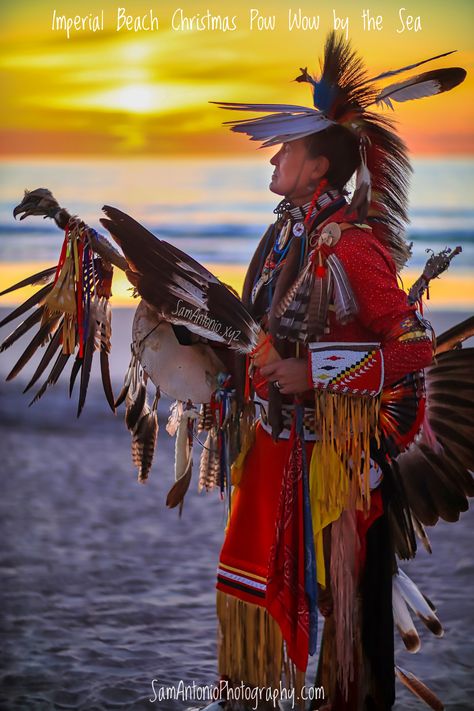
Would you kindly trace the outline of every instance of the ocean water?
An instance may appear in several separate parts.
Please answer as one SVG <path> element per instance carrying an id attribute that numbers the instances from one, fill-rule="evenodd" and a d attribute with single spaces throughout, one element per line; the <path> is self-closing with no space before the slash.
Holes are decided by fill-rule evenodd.
<path id="1" fill-rule="evenodd" d="M 51 221 L 35 217 L 16 223 L 12 216 L 13 207 L 21 201 L 24 188 L 49 187 L 61 204 L 97 230 L 103 230 L 99 222 L 102 204 L 111 204 L 126 211 L 163 239 L 169 240 L 201 261 L 247 264 L 263 231 L 274 218 L 272 212 L 279 199 L 267 190 L 272 169 L 265 154 L 254 159 L 210 160 L 86 160 L 16 161 L 2 163 L 0 190 L 0 261 L 56 261 L 60 247 L 60 233 Z M 461 245 L 464 253 L 454 260 L 450 270 L 469 272 L 474 268 L 474 161 L 466 159 L 416 159 L 410 194 L 410 225 L 406 236 L 415 243 L 411 266 L 420 268 L 426 260 L 426 249 L 438 250 Z"/>
<path id="2" fill-rule="evenodd" d="M 67 375 L 34 406 L 27 408 L 31 397 L 20 394 L 38 358 L 12 384 L 3 381 L 25 346 L 24 340 L 0 356 L 0 459 L 3 465 L 0 480 L 0 711 L 75 709 L 82 711 L 151 709 L 177 711 L 200 706 L 199 701 L 170 700 L 152 704 L 152 685 L 177 688 L 180 682 L 204 687 L 216 681 L 216 622 L 214 600 L 215 569 L 224 533 L 224 508 L 217 494 L 197 495 L 194 477 L 181 519 L 163 503 L 173 480 L 173 443 L 164 430 L 167 402 L 160 403 L 160 436 L 148 485 L 138 485 L 130 456 L 130 438 L 123 422 L 123 409 L 115 418 L 106 407 L 95 366 L 84 412 L 78 421 L 75 417 L 75 399 L 67 399 Z M 15 224 L 11 213 L 26 188 L 49 187 L 63 205 L 99 230 L 100 206 L 109 203 L 129 212 L 161 237 L 172 241 L 201 261 L 246 264 L 263 230 L 272 219 L 275 197 L 266 189 L 272 169 L 264 159 L 258 162 L 140 161 L 79 161 L 17 162 L 3 164 L 0 191 L 0 261 L 57 261 L 61 234 L 50 222 L 35 217 Z M 472 540 L 473 512 L 469 511 L 454 525 L 441 522 L 430 533 L 434 555 L 421 554 L 406 570 L 436 605 L 447 632 L 443 641 L 424 633 L 422 653 L 413 657 L 397 644 L 397 663 L 414 672 L 446 702 L 447 711 L 466 711 L 472 708 L 474 670 L 472 632 L 474 621 Z M 473 164 L 467 161 L 416 161 L 412 185 L 410 238 L 415 242 L 413 266 L 421 266 L 426 258 L 425 249 L 462 245 L 463 251 L 451 268 L 460 272 L 474 268 Z M 112 370 L 113 390 L 118 393 L 128 363 L 132 310 L 114 310 Z M 433 312 L 434 329 L 440 332 L 468 314 Z M 422 705 L 398 685 L 396 711 L 416 711 Z"/>
<path id="3" fill-rule="evenodd" d="M 164 431 L 169 403 L 163 398 L 159 407 L 160 432 L 153 467 L 146 485 L 138 484 L 131 459 L 130 440 L 121 408 L 114 417 L 106 405 L 95 362 L 85 408 L 79 420 L 75 417 L 77 389 L 70 401 L 67 392 L 68 372 L 31 408 L 27 407 L 33 393 L 21 394 L 34 366 L 27 367 L 12 383 L 3 380 L 25 346 L 16 344 L 0 356 L 0 540 L 0 711 L 118 711 L 181 711 L 202 706 L 196 696 L 153 703 L 152 679 L 156 679 L 155 688 L 206 687 L 217 680 L 216 649 L 215 572 L 225 524 L 225 508 L 217 493 L 198 495 L 196 468 L 181 518 L 165 506 L 166 494 L 173 482 L 173 441 Z M 472 633 L 474 625 L 472 535 L 474 519 L 472 508 L 454 524 L 439 522 L 429 533 L 434 555 L 421 550 L 414 561 L 402 566 L 436 605 L 446 631 L 444 639 L 435 638 L 417 622 L 423 644 L 419 654 L 411 655 L 397 642 L 396 662 L 416 674 L 442 698 L 448 711 L 469 711 L 472 707 L 474 670 Z M 112 383 L 116 394 L 120 389 L 129 358 L 129 344 L 133 309 L 118 309 L 113 316 Z M 397 682 L 397 703 L 394 711 L 417 711 L 423 706 Z M 433 325 L 439 333 L 468 315 L 464 313 L 433 313 Z M 313 681 L 316 659 L 312 659 L 308 681 Z"/>

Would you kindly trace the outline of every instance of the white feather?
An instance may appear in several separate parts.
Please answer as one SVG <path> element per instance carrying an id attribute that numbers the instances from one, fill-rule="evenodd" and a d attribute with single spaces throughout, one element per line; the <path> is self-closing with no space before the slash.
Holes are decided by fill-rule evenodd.
<path id="1" fill-rule="evenodd" d="M 234 130 L 238 131 L 241 126 L 245 129 L 251 127 L 256 131 L 265 129 L 268 134 L 272 133 L 272 128 L 274 136 L 289 124 L 292 125 L 302 121 L 308 124 L 310 127 L 315 125 L 315 121 L 319 122 L 320 117 L 312 115 L 282 113 L 280 114 L 271 114 L 267 116 L 251 119 L 230 121 L 223 124 L 232 126 Z"/>
<path id="2" fill-rule="evenodd" d="M 313 130 L 300 133 L 290 134 L 282 134 L 268 138 L 264 143 L 263 142 L 261 148 L 272 146 L 283 143 L 299 139 L 309 135 L 323 129 L 319 129 L 316 131 Z"/>
<path id="3" fill-rule="evenodd" d="M 426 601 L 424 597 L 414 582 L 400 569 L 394 577 L 393 582 L 408 605 L 430 630 L 438 637 L 442 637 L 444 633 L 440 621 Z"/>
<path id="4" fill-rule="evenodd" d="M 166 427 L 167 432 L 171 437 L 175 436 L 179 423 L 181 415 L 183 411 L 183 401 L 176 400 L 171 404 L 170 409 L 170 413 Z"/>
<path id="5" fill-rule="evenodd" d="M 209 102 L 219 106 L 220 108 L 232 110 L 271 112 L 310 113 L 317 115 L 321 113 L 318 109 L 299 105 L 275 104 L 255 104 L 232 102 Z"/>
<path id="6" fill-rule="evenodd" d="M 263 117 L 253 120 L 235 123 L 231 122 L 233 131 L 246 134 L 250 136 L 255 140 L 270 140 L 289 136 L 294 140 L 295 134 L 302 135 L 307 135 L 323 130 L 334 123 L 321 115 L 306 115 L 306 116 L 286 114 L 282 114 L 278 119 L 273 118 Z"/>
<path id="7" fill-rule="evenodd" d="M 191 264 L 183 260 L 177 259 L 176 265 L 184 270 L 193 274 L 193 277 L 205 286 L 206 282 L 219 283 L 219 280 L 210 272 L 206 268 L 199 264 Z"/>
<path id="8" fill-rule="evenodd" d="M 190 459 L 192 456 L 192 447 L 189 443 L 188 430 L 188 426 L 189 420 L 195 420 L 198 416 L 197 411 L 190 409 L 182 412 L 177 430 L 175 445 L 175 480 L 177 481 L 183 477 L 188 471 Z"/>
<path id="9" fill-rule="evenodd" d="M 394 622 L 403 640 L 408 651 L 415 654 L 421 646 L 419 637 L 414 625 L 406 603 L 397 586 L 393 583 L 392 590 L 392 602 Z"/>
<path id="10" fill-rule="evenodd" d="M 175 278 L 176 284 L 169 284 L 169 293 L 194 305 L 202 310 L 208 310 L 206 294 L 203 291 L 182 279 Z"/>
<path id="11" fill-rule="evenodd" d="M 433 80 L 429 80 L 413 84 L 413 80 L 407 80 L 406 82 L 402 82 L 388 86 L 377 96 L 375 104 L 384 103 L 392 109 L 391 101 L 403 102 L 435 95 L 441 92 L 441 85 L 439 81 Z"/>
<path id="12" fill-rule="evenodd" d="M 366 163 L 362 162 L 356 173 L 356 188 L 360 188 L 364 185 L 371 186 L 371 177 L 370 172 Z M 370 193 L 369 191 L 368 200 L 370 203 Z M 370 192 L 370 186 L 369 189 Z"/>
<path id="13" fill-rule="evenodd" d="M 412 516 L 412 520 L 413 526 L 415 533 L 419 539 L 422 543 L 426 551 L 431 555 L 432 553 L 432 548 L 428 537 L 425 529 L 423 525 L 416 517 Z"/>

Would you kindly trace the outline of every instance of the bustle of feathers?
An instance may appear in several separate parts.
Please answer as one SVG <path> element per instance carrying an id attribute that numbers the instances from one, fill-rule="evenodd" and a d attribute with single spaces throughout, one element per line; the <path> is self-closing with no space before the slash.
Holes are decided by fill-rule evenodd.
<path id="1" fill-rule="evenodd" d="M 424 526 L 434 526 L 440 518 L 449 522 L 457 521 L 461 512 L 468 509 L 468 498 L 474 496 L 474 451 L 473 447 L 474 433 L 472 410 L 474 387 L 474 349 L 461 347 L 463 341 L 472 336 L 474 329 L 474 316 L 438 336 L 435 362 L 425 370 L 426 406 L 421 431 L 407 449 L 397 456 L 392 452 L 392 462 L 385 472 L 385 485 L 390 488 L 390 501 L 387 512 L 398 558 L 408 559 L 414 557 L 416 552 L 415 534 L 430 554 L 431 546 Z M 414 406 L 408 402 L 408 409 L 402 413 L 401 430 L 412 430 L 413 417 L 409 411 Z M 395 399 L 391 406 L 392 416 L 398 406 Z M 406 397 L 404 393 L 399 400 L 402 405 Z M 382 413 L 386 404 L 390 405 L 391 394 L 388 403 L 382 403 Z"/>
<path id="2" fill-rule="evenodd" d="M 474 426 L 472 416 L 472 406 L 474 387 L 474 348 L 442 352 L 433 365 L 426 369 L 427 420 L 439 446 L 436 452 L 423 435 L 395 460 L 394 466 L 402 481 L 413 513 L 422 525 L 435 525 L 439 518 L 452 522 L 458 520 L 460 512 L 468 510 L 468 497 L 474 496 L 474 480 L 472 474 L 474 467 Z"/>

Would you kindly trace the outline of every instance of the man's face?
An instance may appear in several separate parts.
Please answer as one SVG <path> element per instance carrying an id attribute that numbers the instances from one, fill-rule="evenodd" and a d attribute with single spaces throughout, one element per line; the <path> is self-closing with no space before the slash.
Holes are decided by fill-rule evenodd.
<path id="1" fill-rule="evenodd" d="M 310 199 L 322 174 L 321 167 L 321 158 L 312 158 L 308 156 L 305 140 L 301 138 L 283 144 L 278 152 L 271 158 L 270 163 L 275 166 L 269 187 L 272 192 L 295 200 Z"/>

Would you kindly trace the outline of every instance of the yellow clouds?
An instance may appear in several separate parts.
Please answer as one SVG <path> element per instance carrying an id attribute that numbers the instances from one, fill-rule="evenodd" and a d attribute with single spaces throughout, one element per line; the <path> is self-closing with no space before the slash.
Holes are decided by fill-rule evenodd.
<path id="1" fill-rule="evenodd" d="M 474 283 L 470 274 L 459 274 L 455 276 L 448 274 L 443 275 L 442 279 L 437 280 L 430 285 L 431 299 L 427 306 L 433 304 L 435 309 L 458 309 L 465 310 L 472 309 L 474 302 Z M 9 263 L 3 262 L 0 277 L 0 290 L 4 289 L 28 275 L 51 266 L 50 263 L 31 262 Z M 246 268 L 245 266 L 225 263 L 208 263 L 204 265 L 213 272 L 217 277 L 241 294 Z M 123 272 L 117 271 L 114 276 L 113 297 L 113 307 L 130 307 L 134 305 L 131 296 L 131 286 Z M 32 287 L 26 287 L 22 290 L 0 297 L 0 306 L 7 307 L 16 305 L 32 295 Z M 412 283 L 420 274 L 412 270 L 402 273 L 407 284 Z"/>
<path id="2" fill-rule="evenodd" d="M 209 100 L 311 104 L 309 88 L 292 82 L 301 65 L 318 72 L 317 57 L 321 55 L 325 36 L 333 21 L 333 4 L 327 0 L 317 3 L 301 3 L 303 13 L 320 15 L 319 31 L 288 31 L 288 14 L 297 11 L 300 4 L 277 0 L 255 4 L 263 15 L 276 15 L 275 31 L 249 30 L 250 4 L 225 1 L 214 4 L 160 2 L 155 6 L 143 2 L 117 3 L 105 0 L 95 6 L 67 0 L 56 6 L 56 12 L 69 15 L 105 12 L 104 31 L 70 33 L 51 31 L 51 19 L 54 3 L 22 1 L 8 4 L 4 17 L 1 65 L 3 71 L 0 137 L 4 154 L 86 154 L 123 155 L 255 152 L 255 146 L 227 132 L 220 123 L 232 117 L 208 104 Z M 442 67 L 452 63 L 472 67 L 469 30 L 472 11 L 464 0 L 453 0 L 447 10 L 425 0 L 418 0 L 415 11 L 422 16 L 423 32 L 397 34 L 398 3 L 379 2 L 376 10 L 384 15 L 383 32 L 364 32 L 361 28 L 361 10 L 350 1 L 338 0 L 337 13 L 350 17 L 350 36 L 374 73 L 457 47 L 461 54 L 443 61 Z M 417 152 L 465 152 L 470 150 L 474 84 L 469 76 L 467 83 L 449 95 L 398 107 L 396 113 L 410 146 Z M 185 17 L 205 15 L 208 9 L 215 15 L 236 17 L 237 31 L 174 31 L 171 24 L 172 13 L 180 6 Z M 135 16 L 147 14 L 151 6 L 161 22 L 156 32 L 116 31 L 114 21 L 119 5 Z"/>

